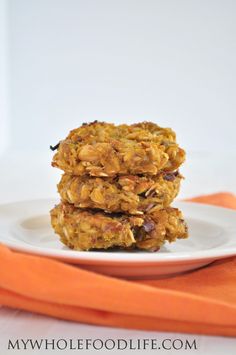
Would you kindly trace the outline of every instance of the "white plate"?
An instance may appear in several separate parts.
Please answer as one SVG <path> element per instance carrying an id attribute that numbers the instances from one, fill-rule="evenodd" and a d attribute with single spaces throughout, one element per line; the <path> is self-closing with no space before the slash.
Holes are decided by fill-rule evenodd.
<path id="1" fill-rule="evenodd" d="M 62 244 L 50 226 L 49 211 L 57 202 L 56 200 L 35 200 L 31 201 L 24 201 L 0 206 L 0 241 L 14 250 L 51 257 L 79 265 L 84 268 L 106 274 L 129 278 L 165 277 L 195 269 L 208 264 L 218 259 L 236 255 L 236 212 L 228 209 L 187 202 L 180 202 L 173 204 L 182 210 L 189 226 L 189 238 L 185 240 L 179 240 L 171 244 L 166 244 L 159 252 L 153 253 L 145 252 L 105 251 L 101 252 L 97 251 L 82 252 L 70 250 Z"/>

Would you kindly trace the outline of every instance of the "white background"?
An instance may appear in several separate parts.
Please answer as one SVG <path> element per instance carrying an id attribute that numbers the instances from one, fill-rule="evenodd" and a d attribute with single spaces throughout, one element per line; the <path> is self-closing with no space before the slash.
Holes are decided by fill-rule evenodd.
<path id="1" fill-rule="evenodd" d="M 178 140 L 187 151 L 187 161 L 182 171 L 186 177 L 180 196 L 184 197 L 224 190 L 236 192 L 236 145 L 235 141 L 236 121 L 235 89 L 236 83 L 236 1 L 231 0 L 36 0 L 0 0 L 0 202 L 11 202 L 15 200 L 55 196 L 60 172 L 50 167 L 51 153 L 47 147 L 65 137 L 68 131 L 86 121 L 95 119 L 116 122 L 133 122 L 143 120 L 150 120 L 177 131 Z M 23 312 L 0 309 L 0 354 L 5 354 L 5 340 L 10 337 L 23 337 L 26 329 L 30 337 L 82 336 L 105 337 L 148 337 L 147 333 L 87 326 L 45 318 Z M 199 336 L 199 354 L 233 354 L 236 345 L 233 339 Z M 155 333 L 151 336 L 176 338 L 174 334 Z"/>
<path id="2" fill-rule="evenodd" d="M 120 122 L 130 122 L 142 120 L 151 120 L 175 129 L 183 146 L 193 151 L 235 151 L 236 107 L 235 103 L 236 73 L 236 1 L 232 0 L 37 0 L 1 0 L 0 27 L 5 27 L 5 48 L 1 37 L 1 43 L 6 56 L 7 76 L 5 83 L 9 94 L 3 99 L 8 102 L 8 112 L 1 116 L 1 121 L 10 121 L 10 145 L 17 149 L 45 149 L 49 143 L 55 143 L 64 136 L 67 131 L 85 121 L 95 119 Z M 4 79 L 1 75 L 1 86 Z M 1 129 L 1 136 L 5 136 Z"/>

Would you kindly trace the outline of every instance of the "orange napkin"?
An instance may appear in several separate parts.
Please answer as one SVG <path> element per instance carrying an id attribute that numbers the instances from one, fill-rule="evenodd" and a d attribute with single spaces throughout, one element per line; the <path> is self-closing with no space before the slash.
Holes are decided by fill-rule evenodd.
<path id="1" fill-rule="evenodd" d="M 13 308 L 18 308 L 59 318 L 93 324 L 126 328 L 179 332 L 232 336 L 236 336 L 236 257 L 216 262 L 204 268 L 168 279 L 137 281 L 128 281 L 102 275 L 44 257 L 34 256 L 12 251 L 0 244 L 0 303 Z M 194 198 L 192 201 L 202 202 L 230 207 L 236 209 L 236 197 L 228 192 Z"/>

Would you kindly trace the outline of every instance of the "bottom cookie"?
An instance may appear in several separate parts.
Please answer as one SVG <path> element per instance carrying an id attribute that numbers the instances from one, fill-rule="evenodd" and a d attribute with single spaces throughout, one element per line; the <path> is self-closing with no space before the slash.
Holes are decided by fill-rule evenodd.
<path id="1" fill-rule="evenodd" d="M 139 216 L 130 216 L 119 214 L 108 214 L 100 212 L 96 212 L 89 210 L 84 210 L 77 208 L 72 205 L 64 203 L 60 203 L 51 210 L 51 223 L 55 233 L 59 235 L 62 242 L 72 249 L 85 251 L 89 250 L 117 248 L 122 249 L 141 249 L 151 251 L 157 251 L 163 245 L 166 240 L 172 242 L 181 238 L 187 238 L 188 234 L 187 227 L 180 210 L 170 207 L 156 211 L 152 213 Z"/>

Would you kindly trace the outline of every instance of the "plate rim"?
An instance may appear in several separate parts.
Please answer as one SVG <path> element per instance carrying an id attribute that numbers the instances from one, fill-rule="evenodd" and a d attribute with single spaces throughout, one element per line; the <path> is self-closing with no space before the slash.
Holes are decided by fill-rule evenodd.
<path id="1" fill-rule="evenodd" d="M 8 207 L 12 205 L 20 204 L 51 203 L 57 203 L 59 199 L 53 198 L 45 198 L 41 199 L 23 200 L 0 205 L 0 243 L 4 244 L 11 249 L 17 251 L 35 255 L 68 261 L 77 261 L 78 264 L 108 264 L 116 265 L 121 264 L 125 265 L 130 264 L 134 265 L 146 264 L 151 265 L 163 264 L 189 263 L 198 261 L 222 259 L 228 257 L 236 255 L 236 239 L 235 241 L 235 245 L 221 248 L 208 249 L 200 251 L 182 252 L 174 254 L 156 253 L 109 253 L 105 251 L 87 251 L 59 250 L 55 250 L 51 248 L 45 249 L 45 248 L 28 244 L 22 244 L 18 245 L 16 240 L 11 240 L 9 236 L 5 239 L 1 232 L 1 208 Z M 236 213 L 233 209 L 188 201 L 184 200 L 176 200 L 173 206 L 189 205 L 200 210 L 201 208 L 219 212 L 222 211 L 229 215 L 235 215 L 235 220 L 233 224 L 236 232 Z M 228 233 L 233 233 L 233 230 Z"/>

